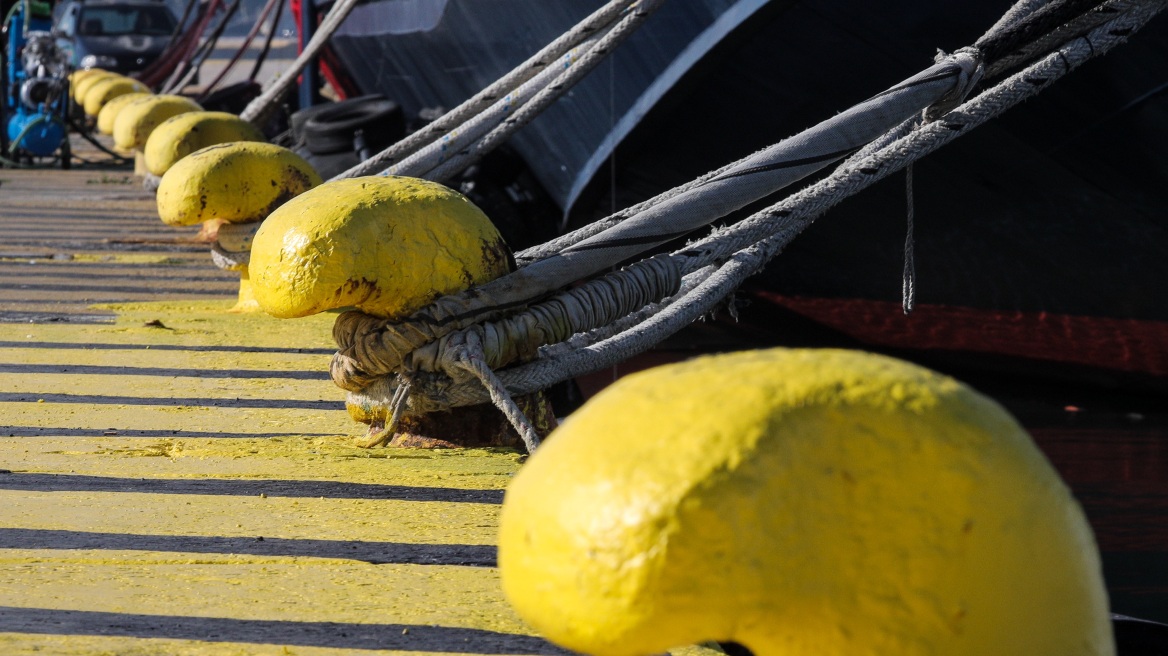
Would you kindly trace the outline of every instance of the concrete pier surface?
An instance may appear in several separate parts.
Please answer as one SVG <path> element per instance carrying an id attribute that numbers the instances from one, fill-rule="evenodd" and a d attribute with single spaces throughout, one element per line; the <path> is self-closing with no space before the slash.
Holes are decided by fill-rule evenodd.
<path id="1" fill-rule="evenodd" d="M 559 653 L 521 624 L 501 596 L 493 546 L 504 486 L 519 466 L 520 454 L 506 451 L 363 450 L 354 446 L 361 429 L 347 417 L 339 392 L 327 378 L 332 314 L 296 321 L 229 313 L 237 288 L 235 274 L 217 270 L 192 229 L 171 229 L 157 219 L 152 198 L 126 170 L 84 167 L 79 170 L 0 170 L 0 654 L 336 654 L 407 652 L 479 654 Z"/>
<path id="2" fill-rule="evenodd" d="M 521 453 L 503 450 L 358 449 L 361 427 L 350 420 L 327 373 L 333 313 L 293 321 L 230 312 L 238 288 L 236 274 L 217 270 L 194 228 L 174 229 L 159 222 L 153 199 L 126 166 L 92 164 L 73 169 L 0 169 L 0 654 L 337 654 L 370 653 L 563 654 L 523 625 L 501 595 L 495 563 L 496 530 L 504 490 L 521 463 Z M 1161 397 L 996 375 L 966 381 L 1000 401 L 1020 419 L 1083 503 L 1100 544 L 1113 611 L 1168 622 L 1168 418 Z M 585 389 L 596 390 L 616 375 L 602 371 Z M 95 162 L 103 156 L 78 144 L 78 152 Z"/>

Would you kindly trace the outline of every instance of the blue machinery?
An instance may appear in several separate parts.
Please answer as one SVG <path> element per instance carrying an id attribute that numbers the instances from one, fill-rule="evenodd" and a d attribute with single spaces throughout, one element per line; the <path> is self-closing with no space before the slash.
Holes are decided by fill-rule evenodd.
<path id="1" fill-rule="evenodd" d="M 68 168 L 71 157 L 66 127 L 68 104 L 68 58 L 58 47 L 52 34 L 49 4 L 38 0 L 20 0 L 4 18 L 3 29 L 5 39 L 3 65 L 0 69 L 0 89 L 4 95 L 0 103 L 0 158 L 0 162 L 19 163 L 22 159 L 31 163 L 37 159 L 56 156 L 62 168 Z"/>

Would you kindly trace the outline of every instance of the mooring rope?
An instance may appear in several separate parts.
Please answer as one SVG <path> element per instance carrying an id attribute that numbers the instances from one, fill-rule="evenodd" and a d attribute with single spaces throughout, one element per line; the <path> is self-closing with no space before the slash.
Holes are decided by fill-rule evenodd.
<path id="1" fill-rule="evenodd" d="M 525 61 L 469 99 L 418 131 L 332 179 L 342 179 L 378 173 L 432 141 L 441 137 L 492 105 L 500 98 L 516 89 L 594 33 L 605 28 L 637 0 L 611 0 Z"/>
<path id="2" fill-rule="evenodd" d="M 317 28 L 312 37 L 304 46 L 297 58 L 280 74 L 271 79 L 259 96 L 252 100 L 240 114 L 240 118 L 257 125 L 262 125 L 271 111 L 275 109 L 276 105 L 288 90 L 308 63 L 313 60 L 356 5 L 359 0 L 338 0 Z"/>
<path id="3" fill-rule="evenodd" d="M 457 173 L 470 164 L 463 164 L 467 150 L 519 108 L 525 106 L 542 90 L 550 87 L 559 78 L 562 69 L 572 73 L 578 79 L 577 73 L 582 72 L 579 63 L 584 55 L 592 50 L 607 32 L 601 31 L 588 36 L 576 47 L 560 56 L 560 66 L 548 66 L 518 87 L 497 100 L 494 104 L 468 119 L 460 125 L 381 171 L 380 175 L 418 177 L 441 182 L 433 171 L 445 164 L 453 163 Z"/>
<path id="4" fill-rule="evenodd" d="M 384 321 L 376 336 L 384 357 L 377 365 L 389 372 L 401 365 L 397 358 L 457 329 L 500 316 L 504 311 L 524 307 L 575 281 L 597 273 L 656 246 L 689 233 L 838 161 L 930 105 L 968 91 L 980 67 L 978 59 L 966 51 L 945 57 L 942 62 L 809 129 L 742 160 L 699 185 L 667 197 L 596 235 L 592 235 L 503 277 L 477 287 L 471 292 L 442 297 L 407 320 L 396 322 Z M 337 357 L 346 356 L 344 345 Z"/>
<path id="5" fill-rule="evenodd" d="M 758 270 L 818 216 L 851 195 L 932 152 L 1042 90 L 1089 59 L 1103 54 L 1122 42 L 1165 7 L 1165 0 L 1132 4 L 1130 8 L 1107 23 L 1070 42 L 942 116 L 925 122 L 878 149 L 863 149 L 822 180 L 735 225 L 719 230 L 714 234 L 670 255 L 679 260 L 681 271 L 701 271 L 714 263 L 718 269 L 687 292 L 679 293 L 647 320 L 594 344 L 571 350 L 545 350 L 537 360 L 498 372 L 498 377 L 512 394 L 529 393 L 568 378 L 604 368 L 647 349 L 710 310 Z M 410 394 L 409 409 L 426 407 L 434 396 L 452 407 L 486 402 L 488 394 L 475 382 L 435 382 L 430 375 Z M 895 130 L 905 131 L 903 121 Z"/>
<path id="6" fill-rule="evenodd" d="M 164 84 L 160 92 L 164 94 L 178 93 L 182 89 L 186 87 L 199 71 L 206 60 L 214 50 L 225 29 L 238 10 L 242 0 L 234 0 L 226 9 L 223 17 L 206 40 L 192 56 L 184 60 Z"/>
<path id="7" fill-rule="evenodd" d="M 1061 44 L 1080 36 L 1140 4 L 1141 0 L 1108 0 L 1044 35 L 991 63 L 987 67 L 985 75 L 987 79 L 995 79 L 1002 73 L 1032 61 L 1036 58 L 1044 55 Z"/>
<path id="8" fill-rule="evenodd" d="M 611 274 L 590 281 L 518 313 L 496 321 L 473 325 L 447 334 L 419 348 L 404 353 L 382 343 L 384 321 L 357 311 L 349 311 L 338 316 L 333 331 L 340 350 L 330 363 L 331 376 L 338 386 L 350 391 L 360 391 L 377 379 L 398 370 L 453 373 L 449 367 L 455 359 L 448 355 L 449 344 L 464 342 L 466 333 L 475 332 L 479 343 L 483 345 L 484 358 L 492 368 L 533 358 L 541 346 L 561 342 L 576 334 L 600 328 L 678 291 L 683 281 L 675 260 L 663 256 L 640 261 Z"/>
<path id="9" fill-rule="evenodd" d="M 579 60 L 562 72 L 521 107 L 507 116 L 500 124 L 479 140 L 469 145 L 455 157 L 443 163 L 425 176 L 429 179 L 442 182 L 474 163 L 499 145 L 518 129 L 526 125 L 603 60 L 663 4 L 664 0 L 639 0 L 592 46 L 581 53 Z"/>

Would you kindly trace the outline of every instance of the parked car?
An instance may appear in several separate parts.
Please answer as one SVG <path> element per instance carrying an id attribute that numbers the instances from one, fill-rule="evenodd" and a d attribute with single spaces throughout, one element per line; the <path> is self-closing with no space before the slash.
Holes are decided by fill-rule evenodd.
<path id="1" fill-rule="evenodd" d="M 58 5 L 54 11 L 54 29 L 60 47 L 70 54 L 72 65 L 78 68 L 96 67 L 123 74 L 130 74 L 143 70 L 161 53 L 175 31 L 178 19 L 163 2 L 156 0 L 68 0 Z"/>

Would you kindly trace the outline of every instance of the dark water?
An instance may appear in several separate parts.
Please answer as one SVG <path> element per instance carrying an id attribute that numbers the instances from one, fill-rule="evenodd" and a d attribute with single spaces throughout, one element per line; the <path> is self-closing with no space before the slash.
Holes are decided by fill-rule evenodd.
<path id="1" fill-rule="evenodd" d="M 1114 612 L 1168 623 L 1168 426 L 1140 426 L 1150 418 L 1137 419 L 1119 415 L 1094 418 L 1092 426 L 1044 426 L 1031 428 L 1032 435 L 1070 486 L 1083 507 L 1093 528 L 1103 556 L 1104 571 Z"/>

